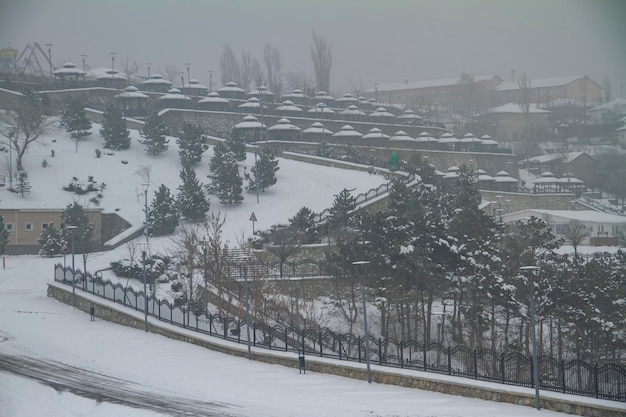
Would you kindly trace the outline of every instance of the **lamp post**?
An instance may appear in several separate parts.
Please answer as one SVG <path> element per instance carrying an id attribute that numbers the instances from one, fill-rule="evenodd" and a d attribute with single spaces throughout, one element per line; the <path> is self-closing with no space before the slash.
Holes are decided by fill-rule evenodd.
<path id="1" fill-rule="evenodd" d="M 12 190 L 13 188 L 13 184 L 12 179 L 13 181 L 12 168 L 12 141 L 15 134 L 15 128 L 12 126 L 7 126 L 7 134 L 9 141 L 9 189 Z"/>
<path id="2" fill-rule="evenodd" d="M 79 227 L 70 225 L 65 226 L 66 231 L 69 230 L 71 234 L 71 238 L 72 266 L 72 304 L 75 309 L 76 304 L 75 293 L 75 231 Z"/>
<path id="3" fill-rule="evenodd" d="M 189 85 L 190 77 L 190 67 L 191 63 L 185 63 L 184 65 L 186 66 L 188 77 L 188 83 Z M 184 85 L 183 86 L 184 88 Z"/>
<path id="4" fill-rule="evenodd" d="M 365 339 L 365 348 L 367 371 L 367 379 L 368 383 L 371 383 L 370 357 L 369 342 L 369 338 L 367 318 L 365 291 L 364 281 L 366 280 L 367 266 L 371 263 L 368 261 L 354 261 L 353 264 L 357 270 L 361 270 L 362 275 L 361 278 L 361 293 L 363 308 L 364 325 Z"/>
<path id="5" fill-rule="evenodd" d="M 144 300 L 144 328 L 145 332 L 148 332 L 148 304 L 147 287 L 146 283 L 147 279 L 146 268 L 146 253 L 150 246 L 149 239 L 148 211 L 148 191 L 150 184 L 148 183 L 142 183 L 142 187 L 144 192 L 144 203 L 145 225 L 144 231 L 145 237 L 145 242 L 139 244 L 142 246 L 143 270 L 143 278 Z"/>
<path id="6" fill-rule="evenodd" d="M 52 77 L 53 65 L 52 67 L 51 51 L 52 43 L 47 43 L 46 46 L 48 51 L 49 69 L 50 74 Z"/>
<path id="7" fill-rule="evenodd" d="M 537 266 L 523 266 L 518 269 L 524 273 L 530 270 L 529 287 L 529 301 L 531 333 L 532 350 L 533 360 L 533 382 L 535 389 L 535 409 L 540 410 L 539 378 L 537 348 L 536 331 L 535 312 L 534 279 L 533 279 L 535 272 L 541 269 Z"/>
<path id="8" fill-rule="evenodd" d="M 244 266 L 243 272 L 244 276 L 245 293 L 246 299 L 246 316 L 247 338 L 247 357 L 250 361 L 252 359 L 251 354 L 250 327 L 250 317 L 249 308 L 250 304 L 249 300 L 250 296 L 249 291 L 249 286 L 247 276 L 247 266 Z"/>
<path id="9" fill-rule="evenodd" d="M 86 54 L 81 54 L 82 60 L 82 69 L 84 73 L 85 71 L 85 67 L 86 69 L 85 64 Z"/>
<path id="10" fill-rule="evenodd" d="M 153 63 L 147 62 L 146 65 L 147 65 L 148 73 L 148 78 L 150 78 L 150 68 L 152 64 Z"/>
<path id="11" fill-rule="evenodd" d="M 115 75 L 114 63 L 114 59 L 116 54 L 115 52 L 110 52 L 111 57 L 112 61 L 112 65 L 111 72 L 112 80 L 114 79 Z"/>
<path id="12" fill-rule="evenodd" d="M 209 82 L 209 92 L 212 92 L 212 80 L 213 70 L 209 70 L 210 81 Z"/>

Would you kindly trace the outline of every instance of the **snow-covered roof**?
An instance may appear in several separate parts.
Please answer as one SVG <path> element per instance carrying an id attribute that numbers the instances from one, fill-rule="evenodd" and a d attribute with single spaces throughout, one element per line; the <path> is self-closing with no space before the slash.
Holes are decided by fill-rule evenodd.
<path id="1" fill-rule="evenodd" d="M 556 153 L 534 156 L 521 161 L 522 164 L 527 163 L 535 163 L 539 164 L 546 163 L 554 161 L 561 161 L 565 163 L 568 163 L 574 160 L 583 155 L 586 155 L 593 158 L 585 152 L 580 151 L 578 152 L 560 153 Z"/>
<path id="2" fill-rule="evenodd" d="M 116 70 L 112 69 L 108 69 L 105 74 L 98 75 L 96 78 L 99 79 L 113 79 L 126 80 L 129 78 L 128 77 Z"/>
<path id="3" fill-rule="evenodd" d="M 219 92 L 240 92 L 245 93 L 245 90 L 239 87 L 238 86 L 236 82 L 229 82 L 226 84 L 227 85 L 222 87 L 217 90 Z"/>
<path id="4" fill-rule="evenodd" d="M 404 131 L 403 130 L 399 130 L 389 139 L 392 141 L 415 141 L 415 138 L 414 138 L 410 136 Z"/>
<path id="5" fill-rule="evenodd" d="M 304 134 L 314 134 L 333 135 L 334 132 L 330 130 L 325 128 L 321 122 L 314 122 L 311 126 L 311 127 L 306 129 L 301 132 Z"/>
<path id="6" fill-rule="evenodd" d="M 54 75 L 84 75 L 87 73 L 86 72 L 79 69 L 78 69 L 74 63 L 69 62 L 64 64 L 63 63 L 63 67 L 54 71 L 53 72 Z"/>
<path id="7" fill-rule="evenodd" d="M 487 113 L 510 113 L 518 114 L 526 113 L 522 105 L 515 103 L 508 103 L 501 106 L 496 107 L 488 109 Z M 536 104 L 529 104 L 529 113 L 536 114 L 541 114 L 541 113 L 545 114 L 550 113 L 550 111 L 538 108 Z"/>
<path id="8" fill-rule="evenodd" d="M 163 78 L 163 76 L 159 74 L 154 74 L 149 78 L 143 81 L 142 84 L 155 85 L 171 85 L 172 83 L 168 80 Z"/>
<path id="9" fill-rule="evenodd" d="M 375 111 L 369 114 L 370 117 L 394 117 L 396 116 L 392 113 L 388 112 L 386 108 L 384 107 L 378 107 Z"/>
<path id="10" fill-rule="evenodd" d="M 335 111 L 328 107 L 326 104 L 322 103 L 318 103 L 316 106 L 308 110 L 309 113 L 315 113 L 319 112 L 324 113 L 333 114 L 336 112 Z"/>
<path id="11" fill-rule="evenodd" d="M 198 103 L 229 103 L 229 100 L 220 96 L 219 93 L 215 92 L 210 92 L 206 97 L 198 101 Z"/>
<path id="12" fill-rule="evenodd" d="M 363 134 L 363 139 L 378 138 L 383 138 L 387 139 L 391 137 L 390 136 L 383 133 L 380 128 L 374 127 L 368 132 L 364 135 Z"/>
<path id="13" fill-rule="evenodd" d="M 261 106 L 260 100 L 256 97 L 250 97 L 246 102 L 239 105 L 238 107 L 241 108 L 260 108 Z"/>
<path id="14" fill-rule="evenodd" d="M 494 179 L 495 183 L 517 183 L 518 181 L 517 179 L 511 176 L 508 172 L 504 171 L 499 171 L 496 175 Z"/>
<path id="15" fill-rule="evenodd" d="M 626 108 L 626 98 L 616 98 L 608 102 L 601 104 L 590 109 L 587 111 L 598 111 L 609 110 L 614 111 L 617 113 L 622 113 Z"/>
<path id="16" fill-rule="evenodd" d="M 304 98 L 305 96 L 302 91 L 303 90 L 298 89 L 295 89 L 290 92 L 290 93 L 283 95 L 284 98 Z"/>
<path id="17" fill-rule="evenodd" d="M 461 141 L 450 133 L 444 133 L 439 139 L 439 143 L 457 143 Z"/>
<path id="18" fill-rule="evenodd" d="M 386 91 L 393 91 L 426 88 L 450 86 L 455 85 L 460 83 L 460 78 L 441 79 L 435 80 L 415 81 L 400 83 L 385 83 L 379 84 L 374 88 L 366 90 L 367 93 L 370 93 Z M 474 76 L 473 79 L 474 83 L 493 79 L 495 75 L 490 75 L 488 76 Z"/>
<path id="19" fill-rule="evenodd" d="M 528 209 L 506 214 L 503 217 L 505 221 L 514 221 L 520 218 L 534 216 L 539 218 L 550 217 L 552 221 L 559 220 L 569 221 L 570 220 L 578 220 L 585 223 L 608 224 L 626 224 L 626 217 L 606 213 L 592 210 L 558 210 L 536 209 Z"/>
<path id="20" fill-rule="evenodd" d="M 285 118 L 282 118 L 277 121 L 277 124 L 273 125 L 268 128 L 269 131 L 300 131 L 301 129 L 291 123 L 289 119 Z"/>
<path id="21" fill-rule="evenodd" d="M 356 105 L 352 104 L 345 109 L 340 112 L 340 114 L 345 115 L 366 115 L 366 113 L 360 110 Z"/>
<path id="22" fill-rule="evenodd" d="M 569 76 L 553 78 L 537 79 L 530 79 L 530 88 L 542 88 L 562 86 L 569 84 L 574 81 L 586 77 L 583 75 L 579 75 L 575 76 Z M 505 81 L 498 85 L 494 90 L 498 91 L 519 90 L 520 88 L 518 82 L 509 81 Z"/>
<path id="23" fill-rule="evenodd" d="M 149 95 L 147 95 L 137 91 L 139 90 L 134 86 L 127 86 L 124 91 L 124 92 L 118 94 L 114 97 L 125 98 L 143 98 L 147 99 Z"/>
<path id="24" fill-rule="evenodd" d="M 334 133 L 332 137 L 359 137 L 359 138 L 363 136 L 360 132 L 356 131 L 351 125 L 345 125 L 343 126 L 342 126 L 341 130 Z"/>
<path id="25" fill-rule="evenodd" d="M 341 97 L 335 100 L 338 102 L 346 103 L 347 102 L 358 102 L 358 98 L 354 97 L 355 96 L 349 93 L 346 93 Z"/>
<path id="26" fill-rule="evenodd" d="M 251 115 L 248 115 L 243 118 L 243 121 L 235 125 L 234 128 L 239 129 L 253 129 L 266 128 L 266 125 L 258 121 L 258 120 L 255 116 Z"/>
<path id="27" fill-rule="evenodd" d="M 316 93 L 315 98 L 315 99 L 326 100 L 335 100 L 335 98 L 324 91 L 320 91 Z"/>
<path id="28" fill-rule="evenodd" d="M 302 112 L 302 109 L 299 107 L 294 105 L 294 103 L 290 100 L 284 100 L 282 104 L 274 109 L 275 111 L 284 112 Z"/>
<path id="29" fill-rule="evenodd" d="M 192 99 L 189 96 L 182 94 L 180 90 L 176 88 L 171 88 L 168 92 L 168 93 L 160 97 L 159 96 L 159 100 L 188 100 Z"/>
<path id="30" fill-rule="evenodd" d="M 423 119 L 422 117 L 418 115 L 410 109 L 406 109 L 401 115 L 397 116 L 398 118 L 403 119 Z"/>

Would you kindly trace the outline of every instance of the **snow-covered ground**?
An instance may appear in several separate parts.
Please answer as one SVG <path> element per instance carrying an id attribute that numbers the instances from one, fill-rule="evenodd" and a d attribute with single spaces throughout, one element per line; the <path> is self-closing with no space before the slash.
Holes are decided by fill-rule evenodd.
<path id="1" fill-rule="evenodd" d="M 0 416 L 13 417 L 86 416 L 111 416 L 142 417 L 162 415 L 184 415 L 171 409 L 186 403 L 189 415 L 250 416 L 395 416 L 450 416 L 479 417 L 566 416 L 560 413 L 537 411 L 532 408 L 466 398 L 348 379 L 310 372 L 301 374 L 295 369 L 260 363 L 219 353 L 150 333 L 117 325 L 97 319 L 92 323 L 88 314 L 46 297 L 46 283 L 51 281 L 54 260 L 31 256 L 7 257 L 7 268 L 0 271 L 0 368 L 7 367 L 7 361 L 19 359 L 25 362 L 22 372 L 34 364 L 53 375 L 47 378 L 57 381 L 56 388 L 0 370 Z M 499 389 L 531 391 L 523 388 L 500 386 Z M 615 407 L 626 407 L 618 403 L 598 401 Z M 592 399 L 569 397 L 574 401 L 597 401 Z M 119 396 L 116 403 L 111 403 L 110 394 Z"/>

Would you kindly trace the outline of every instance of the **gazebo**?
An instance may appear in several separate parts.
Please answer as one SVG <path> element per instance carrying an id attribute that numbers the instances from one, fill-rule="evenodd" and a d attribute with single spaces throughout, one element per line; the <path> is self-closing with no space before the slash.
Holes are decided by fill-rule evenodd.
<path id="1" fill-rule="evenodd" d="M 559 180 L 556 178 L 552 172 L 546 171 L 533 181 L 533 187 L 532 189 L 533 193 L 554 193 L 559 192 L 560 188 Z"/>
<path id="2" fill-rule="evenodd" d="M 103 87 L 108 88 L 120 89 L 125 87 L 127 85 L 128 79 L 125 75 L 114 69 L 106 70 L 106 75 L 101 75 L 96 78 L 98 84 Z"/>
<path id="3" fill-rule="evenodd" d="M 239 87 L 236 82 L 231 81 L 224 86 L 218 89 L 217 91 L 220 95 L 222 97 L 229 99 L 246 100 L 246 94 L 245 90 Z"/>
<path id="4" fill-rule="evenodd" d="M 256 117 L 252 115 L 246 115 L 242 121 L 236 124 L 233 128 L 233 133 L 239 135 L 244 138 L 246 142 L 253 142 L 260 141 L 265 139 L 266 141 L 265 135 L 266 125 L 258 121 Z"/>
<path id="5" fill-rule="evenodd" d="M 498 142 L 492 139 L 491 136 L 485 134 L 485 135 L 481 136 L 480 141 L 480 149 L 483 151 L 487 152 L 491 152 L 496 151 L 498 146 Z"/>
<path id="6" fill-rule="evenodd" d="M 419 134 L 415 139 L 415 141 L 416 147 L 429 149 L 433 149 L 437 145 L 439 141 L 426 132 L 424 131 Z"/>
<path id="7" fill-rule="evenodd" d="M 415 113 L 412 109 L 406 109 L 401 115 L 397 116 L 397 121 L 402 124 L 417 125 L 421 125 L 423 121 L 423 118 Z"/>
<path id="8" fill-rule="evenodd" d="M 85 86 L 85 78 L 86 72 L 76 68 L 76 65 L 70 62 L 63 64 L 62 68 L 52 71 L 55 78 L 55 83 L 58 87 L 62 89 L 69 88 L 77 88 Z"/>
<path id="9" fill-rule="evenodd" d="M 329 108 L 325 103 L 321 102 L 314 107 L 308 110 L 308 113 L 311 113 L 318 117 L 318 118 L 325 119 L 333 118 L 334 114 L 335 116 L 335 111 Z"/>
<path id="10" fill-rule="evenodd" d="M 364 111 L 360 110 L 355 104 L 350 104 L 343 110 L 339 114 L 343 120 L 359 121 L 363 121 L 367 115 Z"/>
<path id="11" fill-rule="evenodd" d="M 258 97 L 250 97 L 247 101 L 237 106 L 240 112 L 249 113 L 262 114 L 262 107 L 264 107 Z"/>
<path id="12" fill-rule="evenodd" d="M 459 178 L 459 171 L 460 171 L 459 167 L 455 166 L 450 166 L 444 174 L 443 172 L 442 178 L 445 180 L 453 181 Z"/>
<path id="13" fill-rule="evenodd" d="M 390 136 L 386 134 L 378 127 L 375 127 L 362 136 L 362 142 L 370 146 L 386 146 Z"/>
<path id="14" fill-rule="evenodd" d="M 470 152 L 472 151 L 476 151 L 481 143 L 481 140 L 475 137 L 473 133 L 467 133 L 461 138 L 459 143 L 463 150 Z"/>
<path id="15" fill-rule="evenodd" d="M 141 84 L 142 91 L 152 92 L 165 93 L 172 88 L 172 83 L 168 80 L 163 78 L 163 76 L 159 74 L 153 74 L 151 77 L 143 81 Z"/>
<path id="16" fill-rule="evenodd" d="M 176 88 L 171 88 L 168 93 L 160 97 L 159 98 L 159 108 L 163 109 L 166 108 L 191 108 L 192 100 L 188 95 L 182 94 L 180 90 Z"/>
<path id="17" fill-rule="evenodd" d="M 335 102 L 335 98 L 324 91 L 318 91 L 315 96 L 313 101 L 319 103 L 323 103 L 327 106 L 334 106 Z"/>
<path id="18" fill-rule="evenodd" d="M 371 122 L 378 123 L 390 123 L 394 122 L 396 118 L 394 114 L 390 112 L 389 113 L 385 107 L 378 107 L 375 111 L 369 114 L 369 118 Z"/>
<path id="19" fill-rule="evenodd" d="M 289 100 L 284 100 L 281 105 L 277 106 L 274 110 L 276 113 L 280 113 L 281 115 L 298 116 L 302 115 L 303 110 L 299 107 L 295 105 L 293 101 Z"/>
<path id="20" fill-rule="evenodd" d="M 394 133 L 395 134 L 388 139 L 391 146 L 392 142 L 394 147 L 405 147 L 409 146 L 411 147 L 415 146 L 415 138 L 411 137 L 403 130 L 399 130 Z"/>
<path id="21" fill-rule="evenodd" d="M 283 101 L 284 100 L 289 100 L 293 103 L 297 104 L 298 105 L 306 105 L 307 100 L 308 98 L 303 92 L 301 89 L 295 89 L 290 92 L 282 96 Z"/>
<path id="22" fill-rule="evenodd" d="M 230 109 L 230 101 L 222 97 L 221 97 L 219 93 L 214 91 L 209 93 L 206 97 L 198 101 L 198 108 L 202 110 L 215 111 L 226 111 Z"/>
<path id="23" fill-rule="evenodd" d="M 335 132 L 332 136 L 337 143 L 354 144 L 355 141 L 362 138 L 362 134 L 354 129 L 351 125 L 344 125 L 339 131 Z"/>
<path id="24" fill-rule="evenodd" d="M 270 102 L 274 102 L 275 100 L 275 94 L 267 89 L 267 87 L 263 85 L 260 85 L 256 90 L 250 91 L 247 96 L 252 98 L 255 97 L 261 100 L 261 101 Z"/>
<path id="25" fill-rule="evenodd" d="M 335 100 L 335 102 L 336 106 L 342 108 L 346 108 L 351 105 L 357 105 L 359 102 L 358 98 L 348 92 L 341 97 Z"/>
<path id="26" fill-rule="evenodd" d="M 123 92 L 116 95 L 115 97 L 122 112 L 127 117 L 146 117 L 147 115 L 148 100 L 149 96 L 138 91 L 137 87 L 133 86 L 127 86 Z"/>
<path id="27" fill-rule="evenodd" d="M 477 169 L 474 173 L 475 176 L 478 182 L 478 185 L 479 189 L 486 189 L 488 190 L 493 189 L 493 185 L 495 180 L 494 176 L 488 175 L 486 171 L 482 169 Z"/>
<path id="28" fill-rule="evenodd" d="M 457 150 L 457 145 L 460 141 L 459 139 L 455 137 L 450 133 L 444 133 L 438 140 L 441 149 L 444 150 L 453 151 Z"/>
<path id="29" fill-rule="evenodd" d="M 209 88 L 202 84 L 196 79 L 190 79 L 187 85 L 181 86 L 181 90 L 184 94 L 188 95 L 197 96 L 205 96 L 208 92 Z"/>
<path id="30" fill-rule="evenodd" d="M 309 142 L 320 142 L 325 140 L 331 137 L 334 132 L 330 130 L 325 128 L 321 122 L 314 122 L 311 127 L 306 129 L 302 131 L 302 140 Z"/>
<path id="31" fill-rule="evenodd" d="M 287 118 L 282 118 L 278 120 L 277 124 L 270 126 L 267 130 L 269 139 L 273 140 L 288 141 L 294 141 L 299 140 L 299 137 L 301 129 L 291 123 Z"/>
<path id="32" fill-rule="evenodd" d="M 505 192 L 516 192 L 518 185 L 519 181 L 515 178 L 511 176 L 508 172 L 504 171 L 499 171 L 496 175 L 494 179 L 494 189 Z"/>
<path id="33" fill-rule="evenodd" d="M 560 192 L 573 192 L 578 198 L 582 193 L 586 189 L 584 181 L 576 178 L 572 173 L 568 172 L 564 174 L 558 179 L 559 189 Z"/>

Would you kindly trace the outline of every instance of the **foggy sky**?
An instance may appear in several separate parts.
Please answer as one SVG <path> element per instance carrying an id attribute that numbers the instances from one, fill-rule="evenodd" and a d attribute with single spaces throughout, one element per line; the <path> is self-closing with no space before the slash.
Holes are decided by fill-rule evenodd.
<path id="1" fill-rule="evenodd" d="M 139 74 L 147 74 L 146 62 L 152 62 L 151 73 L 164 73 L 166 64 L 174 64 L 182 71 L 189 62 L 191 75 L 208 86 L 210 69 L 214 71 L 213 86 L 219 86 L 219 62 L 224 44 L 229 44 L 238 56 L 246 49 L 262 63 L 263 46 L 267 41 L 281 52 L 284 71 L 313 73 L 310 52 L 312 28 L 333 45 L 333 65 L 331 75 L 331 90 L 337 93 L 372 88 L 373 84 L 458 77 L 463 72 L 478 75 L 498 75 L 508 81 L 514 68 L 517 74 L 525 73 L 532 79 L 577 75 L 588 75 L 601 86 L 606 75 L 611 80 L 613 97 L 619 97 L 626 85 L 626 2 L 621 0 L 465 0 L 306 0 L 0 0 L 0 48 L 11 46 L 21 51 L 28 42 L 52 43 L 52 59 L 56 67 L 70 60 L 81 67 L 81 54 L 87 54 L 86 62 L 91 68 L 111 66 L 111 52 L 115 52 L 117 70 L 121 59 L 136 62 L 140 67 Z"/>

